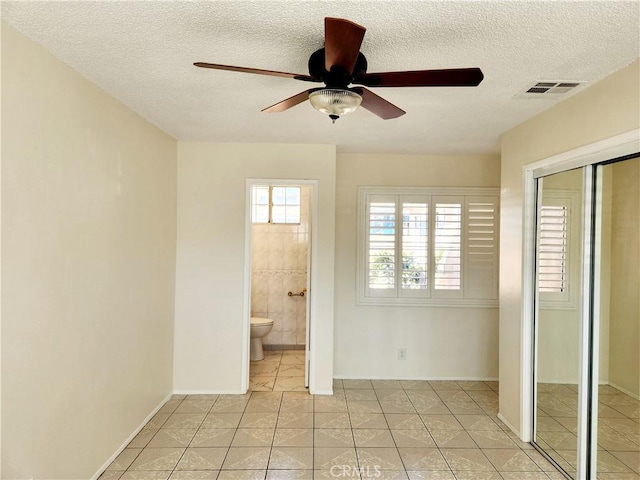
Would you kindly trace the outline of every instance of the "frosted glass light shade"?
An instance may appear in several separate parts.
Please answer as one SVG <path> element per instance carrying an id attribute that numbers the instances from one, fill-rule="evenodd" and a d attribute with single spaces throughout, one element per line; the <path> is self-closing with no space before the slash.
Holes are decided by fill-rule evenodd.
<path id="1" fill-rule="evenodd" d="M 330 89 L 326 88 L 313 92 L 309 96 L 309 100 L 312 106 L 317 110 L 331 116 L 340 116 L 348 114 L 356 110 L 360 105 L 362 101 L 361 96 L 349 90 L 339 89 Z"/>

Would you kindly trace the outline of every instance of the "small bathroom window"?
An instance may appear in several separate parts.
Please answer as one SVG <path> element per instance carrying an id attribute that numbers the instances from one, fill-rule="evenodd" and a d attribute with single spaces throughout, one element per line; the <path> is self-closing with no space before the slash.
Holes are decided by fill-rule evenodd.
<path id="1" fill-rule="evenodd" d="M 252 223 L 259 223 L 286 224 L 300 224 L 300 206 L 301 202 L 300 187 L 296 186 L 269 186 L 257 185 L 252 187 Z"/>

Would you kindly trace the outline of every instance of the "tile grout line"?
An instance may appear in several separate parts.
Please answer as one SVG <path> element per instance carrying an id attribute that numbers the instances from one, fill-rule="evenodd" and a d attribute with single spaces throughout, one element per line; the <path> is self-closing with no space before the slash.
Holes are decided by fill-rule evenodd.
<path id="1" fill-rule="evenodd" d="M 222 472 L 224 464 L 225 463 L 231 449 L 231 447 L 240 427 L 240 424 L 248 406 L 250 398 L 253 393 L 253 391 L 249 397 L 249 399 L 245 404 L 239 420 L 238 419 L 238 424 L 235 429 L 234 434 L 230 442 L 224 457 L 220 465 L 220 468 L 216 477 L 220 476 Z M 232 412 L 227 412 L 230 413 Z"/>
<path id="2" fill-rule="evenodd" d="M 360 462 L 355 436 L 353 424 L 351 418 L 351 410 L 349 407 L 349 401 L 348 403 L 346 388 L 344 391 L 344 400 L 347 412 L 351 434 L 352 439 L 354 447 L 353 449 L 354 451 L 356 467 L 358 468 L 358 471 L 360 471 Z"/>
<path id="3" fill-rule="evenodd" d="M 140 456 L 143 452 L 160 431 L 163 425 L 167 422 L 170 417 L 175 411 L 184 401 L 186 397 L 182 399 L 181 399 L 175 409 L 171 411 L 172 412 L 167 415 L 169 415 L 165 421 L 161 423 L 157 430 L 152 436 L 145 444 L 140 450 L 140 451 L 128 466 L 123 472 L 121 476 L 122 477 L 123 476 L 128 472 L 132 472 L 135 470 L 131 470 L 131 467 Z M 159 413 L 157 411 L 156 415 Z M 171 472 L 169 476 L 170 476 L 172 472 Z M 171 400 L 170 398 L 169 401 Z M 126 446 L 125 449 L 127 448 Z"/>
<path id="4" fill-rule="evenodd" d="M 196 431 L 191 439 L 187 445 L 183 454 L 174 468 L 169 477 L 170 478 L 176 470 L 179 464 L 182 459 L 186 454 L 188 449 L 193 442 L 198 433 L 202 428 L 202 426 L 206 420 L 207 416 L 212 412 L 213 407 L 218 401 L 221 396 L 217 395 L 214 401 L 209 408 L 200 424 L 196 429 Z"/>
<path id="5" fill-rule="evenodd" d="M 418 413 L 418 416 L 432 439 L 434 443 L 435 447 L 440 455 L 444 460 L 453 476 L 457 478 L 457 476 L 453 470 L 451 465 L 447 459 L 442 452 L 439 446 L 433 437 L 423 418 L 421 414 Z M 430 382 L 429 385 L 436 395 L 449 411 L 450 411 L 448 407 L 434 389 L 432 388 Z M 414 408 L 418 412 L 417 408 L 416 408 L 408 394 L 407 395 Z"/>
<path id="6" fill-rule="evenodd" d="M 189 447 L 200 429 L 206 418 L 219 398 L 219 396 L 217 396 L 207 412 L 199 426 L 195 430 L 194 436 L 193 436 L 185 448 L 184 451 L 171 471 L 168 478 L 169 480 L 173 474 L 176 470 L 179 464 L 182 460 L 186 454 Z M 176 412 L 180 405 L 185 402 L 189 398 L 186 395 L 180 404 L 174 411 L 172 414 Z"/>
<path id="7" fill-rule="evenodd" d="M 478 445 L 478 448 L 484 457 L 493 467 L 498 473 L 501 477 L 502 476 L 497 467 L 486 454 L 484 451 L 471 436 L 469 435 L 472 439 L 476 445 Z M 493 414 L 490 414 L 485 411 L 482 407 L 474 398 L 467 394 L 471 399 L 474 404 L 477 405 L 480 410 L 484 412 L 484 414 L 491 418 L 493 417 Z M 518 449 L 521 452 L 525 452 L 524 451 L 519 445 L 515 444 L 515 445 Z M 538 467 L 538 471 L 542 471 L 542 469 Z"/>
<path id="8" fill-rule="evenodd" d="M 277 430 L 280 417 L 280 413 L 282 410 L 282 403 L 284 394 L 282 391 L 280 395 L 280 400 L 276 417 L 276 421 L 274 427 L 274 436 L 272 437 L 271 444 L 269 448 L 269 455 L 267 461 L 267 467 L 265 470 L 265 479 L 268 474 L 269 468 L 271 462 L 271 458 L 273 451 L 273 446 L 274 446 L 276 430 Z M 254 392 L 252 392 L 252 398 Z"/>
<path id="9" fill-rule="evenodd" d="M 417 412 L 417 410 L 414 405 L 402 384 L 400 383 L 402 388 L 402 392 L 404 393 L 419 419 L 422 424 L 436 447 L 438 447 L 436 443 L 423 420 Z M 395 439 L 391 432 L 391 428 L 387 422 L 387 426 L 388 424 L 390 434 L 394 443 L 396 450 L 403 466 L 404 470 L 408 477 L 407 465 L 404 460 L 400 454 L 399 448 Z M 377 392 L 374 387 L 374 392 L 379 402 L 380 400 Z M 386 413 L 385 415 L 385 422 L 386 420 Z M 449 469 L 452 473 L 453 476 L 453 472 Z"/>

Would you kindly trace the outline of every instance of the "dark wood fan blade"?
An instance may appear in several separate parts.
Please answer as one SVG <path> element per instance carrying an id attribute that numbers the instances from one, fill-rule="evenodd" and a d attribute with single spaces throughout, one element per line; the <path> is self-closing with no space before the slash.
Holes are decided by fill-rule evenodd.
<path id="1" fill-rule="evenodd" d="M 217 64 L 199 62 L 195 62 L 194 66 L 211 69 L 232 71 L 244 73 L 248 73 L 289 78 L 293 78 L 298 80 L 314 82 L 320 82 L 323 80 L 306 75 L 284 72 L 251 68 Z"/>
<path id="2" fill-rule="evenodd" d="M 399 117 L 405 114 L 406 112 L 388 101 L 365 88 L 357 88 L 353 90 L 361 91 L 362 101 L 361 106 L 383 119 L 391 119 Z"/>
<path id="3" fill-rule="evenodd" d="M 331 67 L 336 66 L 341 66 L 350 76 L 353 72 L 366 29 L 356 23 L 343 19 L 327 17 L 325 20 L 325 67 L 327 71 L 331 71 Z"/>
<path id="4" fill-rule="evenodd" d="M 282 112 L 307 100 L 310 93 L 315 89 L 311 89 L 288 98 L 282 101 L 268 107 L 262 110 L 262 112 L 273 113 Z"/>
<path id="5" fill-rule="evenodd" d="M 462 69 L 430 70 L 395 72 L 367 73 L 359 76 L 353 80 L 353 83 L 373 87 L 417 87 L 428 86 L 433 87 L 440 86 L 444 87 L 457 86 L 476 86 L 483 80 L 484 76 L 482 72 L 479 68 L 464 68 Z"/>

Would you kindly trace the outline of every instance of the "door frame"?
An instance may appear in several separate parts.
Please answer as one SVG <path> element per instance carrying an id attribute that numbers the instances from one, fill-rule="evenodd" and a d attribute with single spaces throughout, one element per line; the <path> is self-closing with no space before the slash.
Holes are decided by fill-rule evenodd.
<path id="1" fill-rule="evenodd" d="M 521 367 L 520 389 L 521 401 L 520 434 L 522 440 L 530 443 L 533 439 L 533 427 L 535 408 L 532 380 L 535 370 L 533 344 L 534 337 L 535 295 L 535 249 L 537 178 L 569 170 L 592 165 L 640 151 L 640 128 L 628 132 L 561 153 L 524 166 L 523 170 L 524 190 L 522 292 Z M 590 375 L 597 374 L 597 360 L 581 370 L 581 380 Z M 589 469 L 585 456 L 579 454 L 578 469 L 578 478 Z M 579 434 L 579 444 L 584 445 L 585 440 L 587 416 L 583 414 L 583 420 Z M 592 260 L 591 256 L 586 256 L 586 250 L 583 259 L 583 280 L 591 266 L 584 263 Z M 583 298 L 583 315 L 588 315 L 593 305 L 589 304 L 590 308 L 586 308 L 590 298 Z M 585 195 L 583 201 L 583 212 L 590 212 L 592 204 L 587 202 L 589 195 Z M 585 403 L 587 395 L 584 389 L 580 394 L 580 400 Z M 581 358 L 585 358 L 589 352 L 581 351 Z M 589 337 L 589 333 L 586 328 L 582 334 Z M 594 318 L 594 326 L 598 324 L 598 318 Z M 588 167 L 586 175 L 590 175 L 591 168 Z M 585 184 L 585 189 L 592 186 Z M 594 273 L 598 276 L 597 268 Z"/>
<path id="2" fill-rule="evenodd" d="M 247 178 L 245 188 L 245 231 L 243 316 L 242 343 L 241 388 L 244 394 L 249 390 L 250 362 L 250 334 L 251 300 L 252 252 L 251 190 L 254 185 L 281 185 L 310 186 L 309 209 L 309 224 L 307 258 L 306 331 L 305 358 L 305 376 L 307 388 L 314 378 L 313 364 L 311 360 L 311 347 L 314 343 L 314 332 L 311 328 L 311 321 L 316 315 L 316 304 L 311 287 L 317 284 L 315 261 L 317 257 L 318 180 L 298 179 Z"/>

